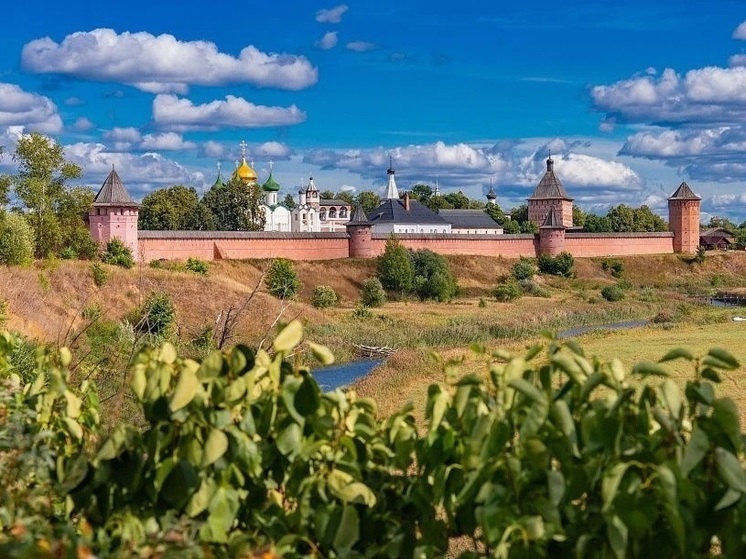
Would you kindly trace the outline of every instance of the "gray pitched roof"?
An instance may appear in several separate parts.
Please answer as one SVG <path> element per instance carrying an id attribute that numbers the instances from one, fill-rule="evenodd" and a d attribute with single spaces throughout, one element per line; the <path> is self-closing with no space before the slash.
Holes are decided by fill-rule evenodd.
<path id="1" fill-rule="evenodd" d="M 112 206 L 139 207 L 139 204 L 133 201 L 116 171 L 112 168 L 97 194 L 93 202 L 93 206 Z"/>
<path id="2" fill-rule="evenodd" d="M 547 215 L 544 222 L 539 228 L 554 228 L 556 229 L 565 227 L 562 221 L 562 217 L 557 209 L 553 208 Z"/>
<path id="3" fill-rule="evenodd" d="M 341 199 L 320 199 L 319 202 L 320 206 L 353 206 L 348 202 Z"/>
<path id="4" fill-rule="evenodd" d="M 573 200 L 568 195 L 562 183 L 553 170 L 554 161 L 550 158 L 546 160 L 547 170 L 537 186 L 534 192 L 529 199 L 560 199 Z"/>
<path id="5" fill-rule="evenodd" d="M 353 211 L 352 215 L 347 225 L 370 225 L 370 224 L 364 211 L 361 204 L 358 203 L 355 207 Z"/>
<path id="6" fill-rule="evenodd" d="M 410 199 L 409 204 L 409 211 L 405 210 L 403 199 L 386 199 L 376 208 L 368 214 L 369 221 L 374 224 L 379 223 L 400 223 L 413 224 L 417 223 L 432 224 L 444 224 L 448 223 L 447 221 L 418 201 Z"/>
<path id="7" fill-rule="evenodd" d="M 455 228 L 492 229 L 502 227 L 497 223 L 483 210 L 477 209 L 439 209 L 438 214 Z"/>
<path id="8" fill-rule="evenodd" d="M 694 193 L 686 182 L 682 182 L 675 192 L 673 193 L 669 199 L 699 200 L 702 199 Z"/>

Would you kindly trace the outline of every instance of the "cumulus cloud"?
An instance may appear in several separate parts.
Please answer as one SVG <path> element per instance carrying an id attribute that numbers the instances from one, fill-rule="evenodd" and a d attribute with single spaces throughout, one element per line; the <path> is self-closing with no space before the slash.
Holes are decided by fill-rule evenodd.
<path id="1" fill-rule="evenodd" d="M 82 132 L 90 130 L 95 127 L 94 123 L 86 117 L 78 117 L 72 126 L 73 130 Z"/>
<path id="2" fill-rule="evenodd" d="M 155 189 L 176 184 L 181 184 L 202 188 L 205 183 L 204 173 L 190 171 L 184 166 L 159 154 L 150 152 L 138 154 L 111 151 L 102 143 L 77 143 L 65 146 L 65 156 L 71 161 L 80 165 L 84 170 L 83 181 L 93 189 L 99 188 L 113 164 L 131 195 L 138 199 Z"/>
<path id="3" fill-rule="evenodd" d="M 153 119 L 159 127 L 177 131 L 196 130 L 215 130 L 226 127 L 247 128 L 294 125 L 305 121 L 307 114 L 295 105 L 283 107 L 256 105 L 240 97 L 228 95 L 225 100 L 217 100 L 204 104 L 196 105 L 189 100 L 172 95 L 157 95 L 153 102 Z"/>
<path id="4" fill-rule="evenodd" d="M 365 52 L 377 49 L 377 45 L 369 42 L 361 41 L 353 41 L 346 44 L 346 49 L 356 52 Z"/>
<path id="5" fill-rule="evenodd" d="M 139 147 L 144 150 L 158 150 L 171 151 L 193 149 L 197 147 L 196 143 L 189 141 L 185 141 L 180 134 L 173 132 L 168 132 L 157 134 L 148 134 L 144 135 Z"/>
<path id="6" fill-rule="evenodd" d="M 83 100 L 78 97 L 73 96 L 68 98 L 64 100 L 65 105 L 70 106 L 80 106 L 86 104 Z"/>
<path id="7" fill-rule="evenodd" d="M 746 40 L 746 21 L 744 21 L 735 29 L 732 35 L 734 39 Z"/>
<path id="8" fill-rule="evenodd" d="M 339 150 L 313 150 L 305 154 L 304 162 L 318 165 L 324 169 L 344 169 L 374 180 L 382 187 L 385 183 L 390 156 L 397 173 L 397 180 L 402 190 L 420 181 L 432 184 L 437 175 L 443 190 L 460 189 L 477 198 L 488 191 L 490 179 L 494 179 L 503 203 L 507 200 L 507 206 L 520 204 L 532 191 L 546 170 L 546 155 L 551 148 L 555 168 L 573 197 L 605 203 L 617 203 L 621 200 L 637 201 L 642 193 L 643 181 L 632 169 L 621 163 L 578 152 L 588 146 L 557 139 L 531 150 L 518 143 L 500 143 L 490 146 L 476 146 L 463 143 L 449 144 L 438 142 L 431 144 L 402 146 L 387 151 L 383 148 Z"/>
<path id="9" fill-rule="evenodd" d="M 52 134 L 60 132 L 63 126 L 55 104 L 48 98 L 35 93 L 25 91 L 15 84 L 0 83 L 0 126 L 24 126 L 29 131 L 37 131 L 47 134 Z"/>
<path id="10" fill-rule="evenodd" d="M 285 143 L 274 141 L 247 145 L 246 155 L 248 159 L 267 160 L 288 160 L 294 151 Z M 236 160 L 240 157 L 240 151 L 238 145 L 228 146 L 224 144 L 210 140 L 202 144 L 200 148 L 200 152 L 203 156 L 218 159 L 224 158 Z"/>
<path id="11" fill-rule="evenodd" d="M 338 41 L 337 32 L 326 32 L 320 40 L 316 41 L 315 45 L 323 50 L 327 50 L 331 49 L 337 45 Z"/>
<path id="12" fill-rule="evenodd" d="M 215 158 L 220 158 L 226 153 L 226 149 L 224 145 L 218 142 L 212 140 L 208 140 L 200 146 L 200 153 L 206 157 Z"/>
<path id="13" fill-rule="evenodd" d="M 66 36 L 60 44 L 48 37 L 33 40 L 24 46 L 21 57 L 22 67 L 31 72 L 60 74 L 98 81 L 126 83 L 144 91 L 155 93 L 186 93 L 189 85 L 221 85 L 242 83 L 293 90 L 299 90 L 314 84 L 318 78 L 317 71 L 305 57 L 287 54 L 265 53 L 250 45 L 241 50 L 237 58 L 219 51 L 214 43 L 206 41 L 181 41 L 169 34 L 153 35 L 146 32 L 124 32 L 120 34 L 111 29 L 97 29 L 87 32 L 76 32 Z"/>
<path id="14" fill-rule="evenodd" d="M 315 18 L 317 22 L 324 23 L 340 23 L 343 15 L 349 10 L 347 5 L 342 4 L 329 9 L 322 9 L 317 12 Z"/>
<path id="15" fill-rule="evenodd" d="M 109 140 L 116 151 L 126 151 L 131 149 L 143 139 L 140 132 L 137 128 L 131 127 L 114 127 L 113 129 L 104 131 L 103 136 L 105 139 Z"/>

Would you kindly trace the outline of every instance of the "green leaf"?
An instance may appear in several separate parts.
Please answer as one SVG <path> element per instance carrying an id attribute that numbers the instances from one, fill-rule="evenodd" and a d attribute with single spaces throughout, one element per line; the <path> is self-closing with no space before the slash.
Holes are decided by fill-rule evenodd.
<path id="1" fill-rule="evenodd" d="M 722 447 L 716 447 L 715 453 L 716 468 L 721 479 L 729 488 L 742 493 L 746 493 L 746 473 L 743 469 L 740 462 L 736 456 Z"/>
<path id="2" fill-rule="evenodd" d="M 668 377 L 669 375 L 668 371 L 657 363 L 645 361 L 641 361 L 634 366 L 632 372 L 643 377 L 652 376 Z"/>
<path id="3" fill-rule="evenodd" d="M 616 559 L 625 559 L 627 556 L 626 552 L 628 537 L 628 528 L 618 515 L 613 515 L 607 521 L 607 536 L 610 547 Z"/>
<path id="4" fill-rule="evenodd" d="M 727 351 L 724 349 L 715 347 L 717 348 L 711 348 L 708 352 L 708 356 L 720 361 L 725 366 L 721 366 L 718 368 L 723 368 L 731 370 L 739 369 L 740 365 L 739 361 L 735 358 Z M 702 361 L 706 364 L 708 364 L 706 358 Z"/>
<path id="5" fill-rule="evenodd" d="M 313 355 L 320 363 L 324 365 L 328 365 L 333 364 L 335 360 L 333 353 L 325 346 L 308 341 L 306 343 L 311 350 Z"/>
<path id="6" fill-rule="evenodd" d="M 191 402 L 201 389 L 201 383 L 195 372 L 189 368 L 182 368 L 179 375 L 175 389 L 170 400 L 169 406 L 170 412 L 175 412 L 185 407 Z"/>
<path id="7" fill-rule="evenodd" d="M 142 364 L 138 364 L 133 367 L 132 372 L 131 386 L 138 400 L 142 401 L 146 389 L 147 381 L 145 370 L 145 366 Z"/>
<path id="8" fill-rule="evenodd" d="M 305 424 L 305 418 L 295 409 L 295 397 L 302 383 L 302 379 L 294 376 L 285 377 L 281 392 L 281 397 L 286 409 L 290 415 L 298 424 L 303 425 Z"/>
<path id="9" fill-rule="evenodd" d="M 525 517 L 521 519 L 521 523 L 529 540 L 534 541 L 543 539 L 546 535 L 546 529 L 543 520 L 541 516 L 536 515 L 534 516 Z"/>
<path id="10" fill-rule="evenodd" d="M 581 386 L 586 382 L 587 376 L 577 361 L 570 356 L 556 352 L 551 359 L 552 364 L 563 371 L 577 384 Z"/>
<path id="11" fill-rule="evenodd" d="M 278 449 L 283 455 L 291 457 L 296 455 L 300 450 L 302 435 L 302 431 L 301 426 L 297 423 L 291 423 L 281 432 L 277 439 L 276 445 Z"/>
<path id="12" fill-rule="evenodd" d="M 172 364 L 176 361 L 177 357 L 177 353 L 175 347 L 169 342 L 165 342 L 161 347 L 159 357 L 159 361 L 168 364 Z"/>
<path id="13" fill-rule="evenodd" d="M 721 379 L 716 370 L 710 367 L 705 367 L 701 372 L 701 376 L 705 379 L 710 380 L 710 381 L 718 384 L 722 382 Z"/>
<path id="14" fill-rule="evenodd" d="M 342 513 L 337 530 L 334 537 L 333 545 L 336 551 L 341 555 L 346 555 L 347 553 L 359 539 L 360 535 L 360 522 L 356 507 L 348 505 L 343 508 Z"/>
<path id="15" fill-rule="evenodd" d="M 193 493 L 197 488 L 199 481 L 193 466 L 187 460 L 179 460 L 168 473 L 164 480 L 159 492 L 160 496 L 177 510 L 181 509 L 187 502 Z"/>
<path id="16" fill-rule="evenodd" d="M 537 403 L 547 404 L 547 396 L 538 390 L 534 385 L 522 378 L 518 378 L 510 381 L 508 385 L 523 394 L 531 400 Z"/>
<path id="17" fill-rule="evenodd" d="M 704 458 L 709 450 L 710 444 L 707 434 L 697 423 L 693 429 L 691 437 L 685 448 L 681 464 L 682 475 L 687 478 L 689 475 Z"/>
<path id="18" fill-rule="evenodd" d="M 742 496 L 742 493 L 731 488 L 728 488 L 724 495 L 717 504 L 714 509 L 716 512 L 722 510 L 731 506 L 738 502 Z"/>
<path id="19" fill-rule="evenodd" d="M 278 334 L 273 343 L 273 347 L 276 352 L 288 352 L 295 348 L 301 341 L 303 333 L 303 328 L 301 322 L 296 319 L 287 324 Z"/>
<path id="20" fill-rule="evenodd" d="M 626 372 L 623 364 L 621 360 L 617 358 L 613 358 L 609 364 L 612 377 L 616 382 L 620 383 L 624 382 L 626 376 Z"/>
<path id="21" fill-rule="evenodd" d="M 661 386 L 661 392 L 671 415 L 678 421 L 681 417 L 683 398 L 678 384 L 670 379 L 666 379 Z"/>
<path id="22" fill-rule="evenodd" d="M 741 437 L 740 418 L 738 409 L 734 402 L 729 398 L 718 398 L 712 404 L 713 409 L 712 418 L 719 424 L 722 429 L 728 436 L 735 449 L 740 450 L 743 444 Z"/>
<path id="23" fill-rule="evenodd" d="M 76 419 L 80 416 L 82 403 L 79 397 L 69 390 L 66 390 L 64 394 L 66 399 L 66 412 L 69 417 Z"/>
<path id="24" fill-rule="evenodd" d="M 210 432 L 204 446 L 204 453 L 202 458 L 201 467 L 204 468 L 214 463 L 224 455 L 228 448 L 228 437 L 222 430 L 214 428 Z"/>
<path id="25" fill-rule="evenodd" d="M 429 394 L 427 408 L 427 417 L 430 421 L 429 432 L 435 432 L 441 423 L 447 409 L 450 400 L 449 396 L 440 385 L 434 384 L 428 388 Z"/>
<path id="26" fill-rule="evenodd" d="M 658 363 L 666 362 L 678 359 L 684 359 L 690 361 L 694 359 L 693 355 L 687 350 L 683 348 L 675 348 L 667 353 L 660 359 L 659 359 Z"/>
<path id="27" fill-rule="evenodd" d="M 185 512 L 191 519 L 197 516 L 207 509 L 209 504 L 217 489 L 216 481 L 210 478 L 207 478 L 202 480 L 199 488 L 191 497 L 185 509 Z"/>
<path id="28" fill-rule="evenodd" d="M 83 436 L 83 431 L 81 425 L 74 419 L 70 417 L 65 417 L 63 420 L 67 428 L 68 433 L 76 440 L 82 440 Z"/>
<path id="29" fill-rule="evenodd" d="M 363 504 L 369 507 L 375 506 L 376 502 L 376 497 L 372 490 L 362 483 L 356 480 L 349 474 L 339 469 L 334 469 L 329 474 L 327 478 L 327 486 L 332 493 L 341 500 L 346 503 L 352 503 Z"/>
<path id="30" fill-rule="evenodd" d="M 555 507 L 559 506 L 565 493 L 566 488 L 564 476 L 559 470 L 548 470 L 547 475 L 548 493 L 550 501 Z"/>
<path id="31" fill-rule="evenodd" d="M 624 476 L 632 463 L 628 462 L 621 462 L 616 464 L 609 470 L 607 470 L 602 481 L 602 493 L 603 505 L 602 512 L 607 513 L 612 506 L 619 487 Z"/>

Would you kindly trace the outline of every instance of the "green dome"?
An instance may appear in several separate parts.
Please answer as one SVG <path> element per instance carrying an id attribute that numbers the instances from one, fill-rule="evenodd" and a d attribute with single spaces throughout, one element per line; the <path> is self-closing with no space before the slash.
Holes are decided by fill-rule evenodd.
<path id="1" fill-rule="evenodd" d="M 213 185 L 213 188 L 220 188 L 224 186 L 225 186 L 225 184 L 222 179 L 220 172 L 219 171 L 215 182 Z"/>
<path id="2" fill-rule="evenodd" d="M 276 192 L 280 190 L 280 186 L 275 180 L 271 172 L 266 182 L 263 184 L 262 189 L 267 192 Z"/>

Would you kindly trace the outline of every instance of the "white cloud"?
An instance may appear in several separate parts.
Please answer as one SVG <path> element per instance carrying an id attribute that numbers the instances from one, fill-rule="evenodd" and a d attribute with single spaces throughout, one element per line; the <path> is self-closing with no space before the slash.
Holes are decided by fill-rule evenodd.
<path id="1" fill-rule="evenodd" d="M 326 32 L 320 40 L 316 41 L 315 45 L 323 50 L 327 50 L 331 49 L 337 45 L 338 41 L 337 32 Z"/>
<path id="2" fill-rule="evenodd" d="M 342 17 L 349 9 L 347 5 L 342 4 L 330 9 L 322 9 L 317 12 L 315 18 L 317 22 L 324 23 L 337 23 L 341 22 Z"/>
<path id="3" fill-rule="evenodd" d="M 260 157 L 268 157 L 276 159 L 286 159 L 291 155 L 292 151 L 289 146 L 283 143 L 274 141 L 269 141 L 261 144 L 250 150 L 253 155 Z"/>
<path id="4" fill-rule="evenodd" d="M 84 131 L 92 130 L 95 126 L 91 120 L 86 117 L 78 117 L 72 126 L 74 130 L 83 132 Z"/>
<path id="5" fill-rule="evenodd" d="M 204 156 L 212 158 L 219 158 L 223 156 L 226 152 L 225 146 L 218 142 L 212 140 L 208 140 L 202 144 L 201 148 L 201 152 Z"/>
<path id="6" fill-rule="evenodd" d="M 228 95 L 225 100 L 216 100 L 205 104 L 195 105 L 190 100 L 171 95 L 157 95 L 153 102 L 153 119 L 162 128 L 176 131 L 197 130 L 215 130 L 226 127 L 249 128 L 292 125 L 305 121 L 306 113 L 294 105 L 287 107 L 273 107 L 253 104 L 240 97 Z"/>
<path id="7" fill-rule="evenodd" d="M 114 127 L 113 129 L 104 131 L 103 136 L 106 139 L 112 142 L 112 147 L 117 151 L 127 151 L 131 149 L 141 141 L 142 137 L 140 132 L 137 128 L 131 127 Z"/>
<path id="8" fill-rule="evenodd" d="M 65 105 L 70 106 L 80 106 L 86 104 L 83 100 L 78 97 L 73 96 L 68 98 L 64 100 Z"/>
<path id="9" fill-rule="evenodd" d="M 65 146 L 65 157 L 78 164 L 84 169 L 83 181 L 93 189 L 99 188 L 113 164 L 131 195 L 137 199 L 157 188 L 179 184 L 203 188 L 206 176 L 200 172 L 192 172 L 182 165 L 159 154 L 150 152 L 141 154 L 126 153 L 109 151 L 105 145 L 98 143 L 78 143 Z"/>
<path id="10" fill-rule="evenodd" d="M 369 42 L 361 41 L 354 41 L 346 43 L 346 48 L 355 52 L 365 52 L 377 49 L 377 45 Z"/>
<path id="11" fill-rule="evenodd" d="M 0 83 L 0 126 L 25 126 L 29 131 L 37 131 L 47 134 L 59 133 L 63 129 L 62 121 L 57 111 L 56 105 L 48 98 L 35 93 L 27 92 L 14 84 Z"/>
<path id="12" fill-rule="evenodd" d="M 193 149 L 197 147 L 196 143 L 189 141 L 185 141 L 181 135 L 174 132 L 168 132 L 157 134 L 148 134 L 144 135 L 139 147 L 143 150 L 160 150 L 169 151 Z"/>
<path id="13" fill-rule="evenodd" d="M 732 35 L 734 39 L 746 40 L 746 21 L 744 21 L 735 29 Z"/>
<path id="14" fill-rule="evenodd" d="M 265 53 L 250 45 L 241 50 L 238 57 L 220 52 L 214 43 L 206 41 L 181 41 L 169 34 L 155 36 L 146 32 L 117 34 L 113 29 L 96 29 L 89 32 L 75 32 L 65 37 L 60 44 L 47 37 L 34 40 L 24 46 L 21 57 L 23 67 L 31 72 L 64 74 L 91 80 L 126 83 L 145 91 L 156 93 L 172 92 L 184 94 L 189 85 L 217 85 L 248 83 L 259 86 L 296 90 L 313 85 L 318 79 L 317 71 L 305 57 L 287 54 Z"/>

